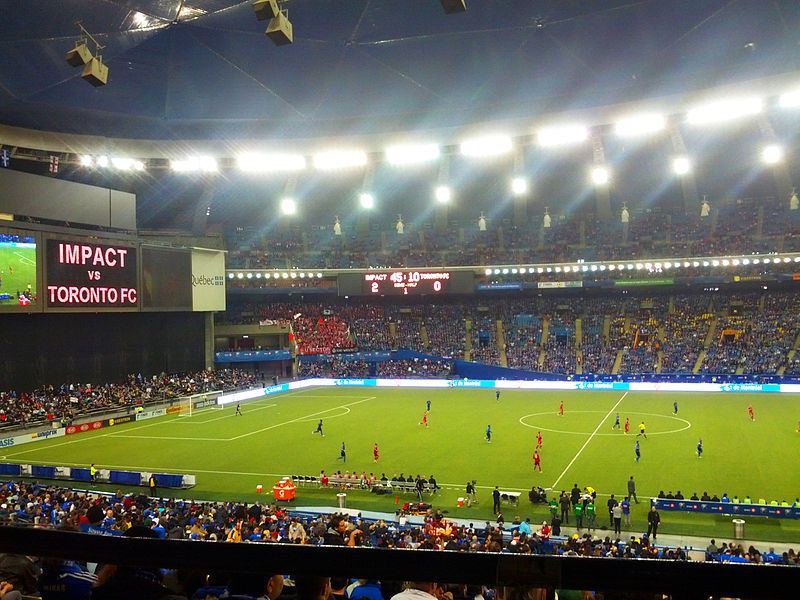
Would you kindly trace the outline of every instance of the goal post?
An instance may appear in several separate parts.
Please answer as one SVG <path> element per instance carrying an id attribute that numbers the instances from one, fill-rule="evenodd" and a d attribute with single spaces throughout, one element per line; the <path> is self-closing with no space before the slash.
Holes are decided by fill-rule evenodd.
<path id="1" fill-rule="evenodd" d="M 191 417 L 196 410 L 207 409 L 221 410 L 223 407 L 218 404 L 217 399 L 222 393 L 221 391 L 211 391 L 182 397 L 177 404 L 179 416 Z"/>

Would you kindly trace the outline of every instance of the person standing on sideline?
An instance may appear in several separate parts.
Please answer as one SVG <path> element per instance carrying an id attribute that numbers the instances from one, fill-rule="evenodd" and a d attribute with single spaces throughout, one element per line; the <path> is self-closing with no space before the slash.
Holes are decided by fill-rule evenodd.
<path id="1" fill-rule="evenodd" d="M 565 490 L 562 493 L 559 501 L 560 505 L 561 513 L 561 521 L 565 524 L 569 524 L 569 513 L 571 504 L 570 499 Z"/>
<path id="2" fill-rule="evenodd" d="M 621 526 L 623 510 L 620 505 L 615 505 L 612 510 L 613 523 L 614 531 L 617 536 L 621 535 Z"/>
<path id="3" fill-rule="evenodd" d="M 493 491 L 493 510 L 495 515 L 500 514 L 500 500 L 501 494 L 497 485 Z"/>
<path id="4" fill-rule="evenodd" d="M 94 482 L 96 481 L 97 470 L 94 463 L 92 463 L 89 470 L 90 474 L 91 481 Z"/>
<path id="5" fill-rule="evenodd" d="M 640 453 L 640 445 L 638 440 L 636 440 L 635 447 L 635 462 L 639 462 L 641 454 Z"/>
<path id="6" fill-rule="evenodd" d="M 655 540 L 657 536 L 657 530 L 660 523 L 660 516 L 655 506 L 651 506 L 650 512 L 648 514 L 648 528 L 647 535 L 653 539 L 651 540 Z"/>
<path id="7" fill-rule="evenodd" d="M 631 523 L 630 518 L 630 500 L 627 495 L 623 500 L 620 505 L 622 512 L 623 517 L 624 515 L 626 527 L 630 527 Z"/>
<path id="8" fill-rule="evenodd" d="M 612 494 L 607 502 L 607 505 L 609 517 L 609 526 L 613 526 L 613 511 L 614 507 L 618 505 L 618 501 L 616 499 L 614 494 Z"/>
<path id="9" fill-rule="evenodd" d="M 154 473 L 151 473 L 148 482 L 151 497 L 156 497 L 157 493 L 157 479 Z"/>
<path id="10" fill-rule="evenodd" d="M 638 499 L 636 495 L 636 491 L 634 477 L 635 476 L 631 475 L 627 483 L 628 495 L 631 498 L 638 504 Z"/>
<path id="11" fill-rule="evenodd" d="M 467 506 L 471 506 L 474 502 L 476 504 L 475 489 L 473 482 L 468 481 L 466 485 L 466 490 L 465 490 L 467 502 Z"/>
<path id="12" fill-rule="evenodd" d="M 487 427 L 485 435 L 486 441 L 489 443 L 491 443 L 491 437 L 492 433 L 491 431 L 491 427 L 490 423 Z"/>

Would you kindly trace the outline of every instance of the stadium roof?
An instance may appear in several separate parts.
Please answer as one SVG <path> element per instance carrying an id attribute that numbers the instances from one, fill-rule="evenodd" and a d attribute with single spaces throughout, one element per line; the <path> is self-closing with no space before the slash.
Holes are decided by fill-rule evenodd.
<path id="1" fill-rule="evenodd" d="M 125 138 L 182 139 L 298 138 L 382 133 L 439 127 L 457 127 L 493 119 L 531 117 L 555 111 L 586 108 L 696 91 L 700 89 L 800 71 L 800 4 L 795 0 L 469 0 L 466 14 L 445 15 L 438 0 L 284 0 L 296 33 L 293 45 L 276 47 L 264 35 L 265 23 L 257 20 L 249 0 L 60 0 L 55 8 L 51 0 L 2 0 L 0 27 L 0 123 L 27 128 Z M 103 58 L 110 68 L 109 85 L 95 89 L 80 79 L 80 71 L 65 64 L 64 55 L 78 37 L 77 19 L 104 45 Z"/>

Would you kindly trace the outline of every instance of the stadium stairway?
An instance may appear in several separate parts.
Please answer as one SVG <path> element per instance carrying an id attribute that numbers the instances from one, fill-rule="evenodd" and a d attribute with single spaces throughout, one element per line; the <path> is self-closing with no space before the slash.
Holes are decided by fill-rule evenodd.
<path id="1" fill-rule="evenodd" d="M 465 328 L 464 351 L 464 361 L 471 361 L 472 345 L 472 321 L 469 319 L 465 319 Z"/>
<path id="2" fill-rule="evenodd" d="M 618 374 L 621 368 L 624 356 L 624 349 L 619 349 L 616 354 L 612 368 L 611 374 Z"/>
<path id="3" fill-rule="evenodd" d="M 549 336 L 550 317 L 548 316 L 544 318 L 542 326 L 542 335 L 540 343 L 540 352 L 537 361 L 538 366 L 541 370 L 544 367 L 546 356 L 545 346 Z"/>
<path id="4" fill-rule="evenodd" d="M 420 335 L 423 345 L 426 350 L 430 348 L 430 337 L 426 326 L 424 323 L 420 325 Z"/>
<path id="5" fill-rule="evenodd" d="M 500 366 L 507 368 L 508 364 L 506 352 L 506 346 L 503 322 L 501 318 L 496 321 L 496 332 Z"/>
<path id="6" fill-rule="evenodd" d="M 717 316 L 714 316 L 711 320 L 709 324 L 709 328 L 703 343 L 704 350 L 708 350 L 713 342 L 714 341 L 718 323 L 719 320 Z"/>
<path id="7" fill-rule="evenodd" d="M 707 354 L 706 350 L 701 350 L 697 358 L 692 370 L 692 374 L 696 374 L 701 370 L 702 366 Z"/>
<path id="8" fill-rule="evenodd" d="M 575 372 L 579 375 L 583 374 L 583 370 L 582 366 L 583 362 L 582 343 L 582 318 L 578 317 L 575 321 L 575 343 L 576 355 Z"/>
<path id="9" fill-rule="evenodd" d="M 389 335 L 390 337 L 392 350 L 398 350 L 398 345 L 397 326 L 395 322 L 389 322 Z"/>

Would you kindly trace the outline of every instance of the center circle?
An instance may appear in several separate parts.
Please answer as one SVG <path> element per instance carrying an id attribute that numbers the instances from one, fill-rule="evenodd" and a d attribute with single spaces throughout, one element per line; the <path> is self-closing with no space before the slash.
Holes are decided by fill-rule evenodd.
<path id="1" fill-rule="evenodd" d="M 550 410 L 545 412 L 533 413 L 520 417 L 519 421 L 521 425 L 541 431 L 564 434 L 577 435 L 592 435 L 592 432 L 581 432 L 562 430 L 536 426 L 525 421 L 530 418 L 545 415 L 552 416 L 556 414 Z M 687 430 L 691 427 L 691 423 L 687 420 L 671 415 L 667 415 L 655 413 L 634 412 L 633 414 L 671 419 L 681 422 L 686 426 L 679 428 L 665 431 L 651 432 L 647 432 L 647 436 L 672 434 Z M 586 411 L 577 410 L 566 413 L 595 414 L 608 414 L 604 411 L 590 410 Z M 619 432 L 613 433 L 602 433 L 598 432 L 593 435 L 600 436 L 620 436 Z"/>

